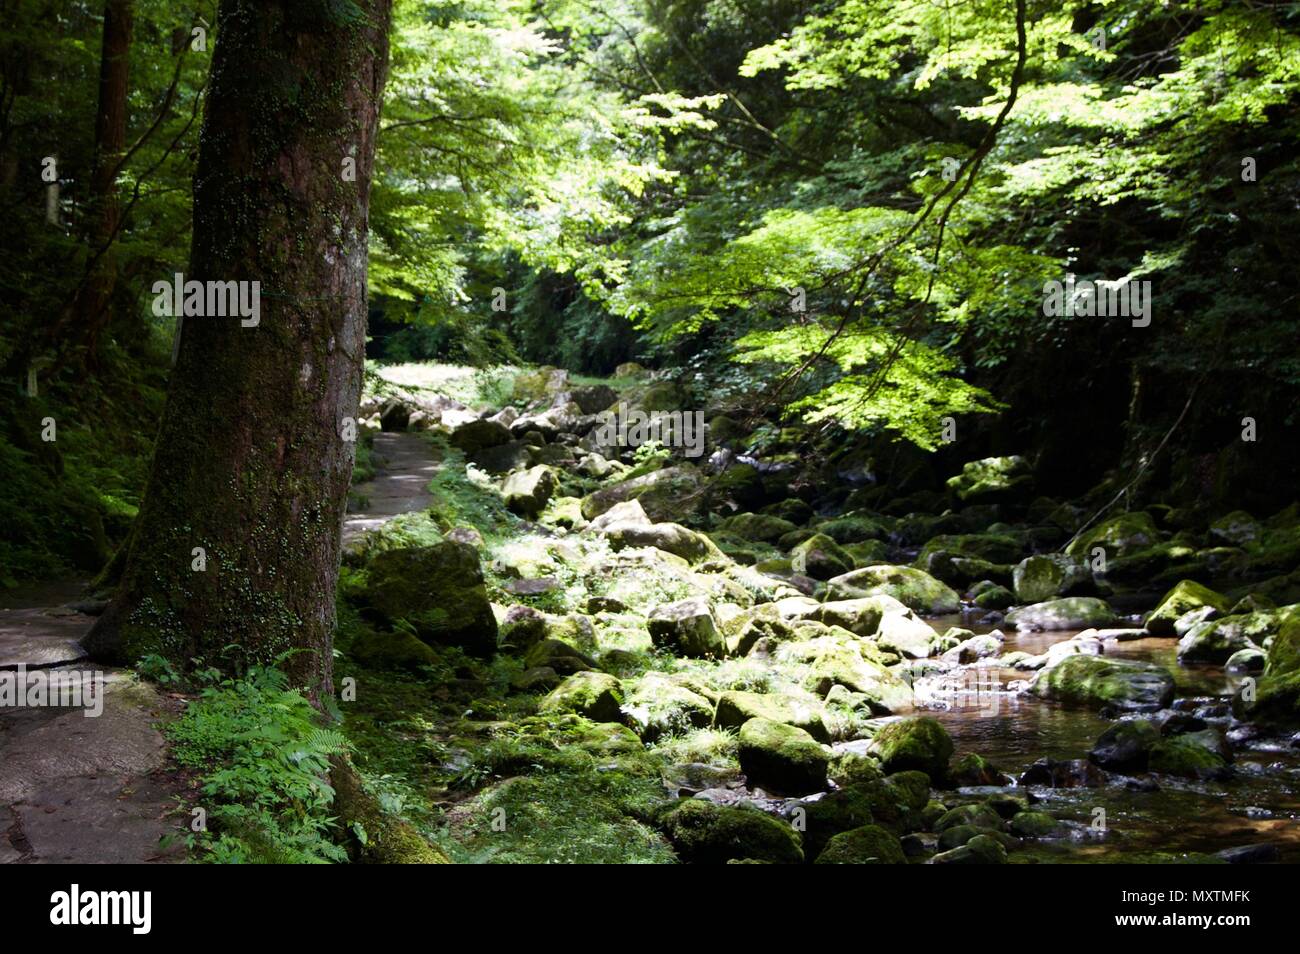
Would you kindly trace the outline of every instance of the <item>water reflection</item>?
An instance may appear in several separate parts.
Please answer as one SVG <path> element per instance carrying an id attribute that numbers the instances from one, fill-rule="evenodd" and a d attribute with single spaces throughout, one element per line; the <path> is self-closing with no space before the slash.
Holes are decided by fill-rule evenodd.
<path id="1" fill-rule="evenodd" d="M 1034 845 L 1011 856 L 1016 861 L 1134 861 L 1160 853 L 1213 852 L 1232 847 L 1266 842 L 1279 846 L 1284 861 L 1300 862 L 1300 751 L 1277 739 L 1236 750 L 1237 778 L 1224 782 L 1200 782 L 1160 776 L 1158 790 L 1134 791 L 1121 775 L 1103 789 L 1035 789 L 1045 800 L 1044 808 L 1071 824 L 1072 837 L 1061 842 Z M 977 752 L 1014 777 L 1030 764 L 1043 757 L 1062 760 L 1083 758 L 1111 721 L 1088 709 L 1066 707 L 1007 690 L 1008 684 L 1032 677 L 1033 673 L 994 666 L 980 673 L 969 667 L 954 676 L 960 690 L 945 699 L 947 707 L 929 710 L 951 733 L 958 753 Z M 1239 681 L 1216 666 L 1179 666 L 1176 657 L 1177 639 L 1145 638 L 1104 644 L 1107 656 L 1158 663 L 1174 676 L 1179 705 L 1194 709 L 1229 698 Z M 1005 630 L 1004 654 L 1017 650 L 1040 655 L 1052 645 L 1077 635 L 1077 631 L 1023 633 Z M 975 626 L 955 616 L 931 620 L 939 632 L 954 624 L 984 634 L 995 627 Z"/>

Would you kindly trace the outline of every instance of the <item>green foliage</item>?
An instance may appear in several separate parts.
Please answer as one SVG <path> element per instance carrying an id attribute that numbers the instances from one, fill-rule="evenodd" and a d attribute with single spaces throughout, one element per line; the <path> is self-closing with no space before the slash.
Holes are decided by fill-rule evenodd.
<path id="1" fill-rule="evenodd" d="M 330 758 L 348 752 L 348 744 L 341 733 L 321 727 L 318 713 L 298 690 L 289 688 L 287 676 L 276 668 L 252 667 L 243 679 L 219 679 L 190 703 L 182 717 L 166 728 L 174 760 L 183 767 L 198 770 L 209 829 L 191 839 L 205 861 L 228 863 L 325 863 L 346 861 L 346 852 L 332 841 L 333 820 L 328 813 L 334 794 L 327 780 Z"/>

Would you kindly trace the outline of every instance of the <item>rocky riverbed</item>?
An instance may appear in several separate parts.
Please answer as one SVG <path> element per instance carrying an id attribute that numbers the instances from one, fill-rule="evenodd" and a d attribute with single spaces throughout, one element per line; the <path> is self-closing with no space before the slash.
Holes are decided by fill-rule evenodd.
<path id="1" fill-rule="evenodd" d="M 1300 507 L 1268 516 L 1200 514 L 1160 505 L 1100 513 L 1037 493 L 1027 462 L 1015 457 L 972 460 L 942 488 L 898 497 L 861 467 L 806 453 L 796 432 L 753 431 L 722 413 L 711 414 L 704 456 L 689 459 L 664 448 L 610 445 L 602 414 L 619 404 L 652 413 L 682 408 L 680 388 L 627 367 L 618 385 L 573 386 L 561 371 L 521 377 L 508 406 L 468 408 L 439 394 L 391 393 L 363 407 L 370 428 L 423 433 L 435 471 L 431 509 L 403 515 L 349 543 L 342 590 L 340 643 L 360 689 L 348 722 L 370 775 L 384 779 L 412 818 L 456 855 L 493 860 L 640 860 L 810 862 L 1299 861 Z"/>

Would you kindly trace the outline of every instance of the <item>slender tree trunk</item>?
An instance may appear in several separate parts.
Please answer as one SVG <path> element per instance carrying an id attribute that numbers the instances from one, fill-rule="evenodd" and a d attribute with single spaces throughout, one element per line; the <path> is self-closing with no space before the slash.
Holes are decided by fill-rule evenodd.
<path id="1" fill-rule="evenodd" d="M 120 210 L 116 187 L 118 168 L 125 150 L 130 49 L 133 21 L 131 0 L 105 0 L 96 131 L 96 156 L 90 184 L 90 205 L 93 223 L 90 235 L 92 254 L 102 252 L 93 264 L 73 312 L 86 330 L 88 344 L 92 352 L 97 346 L 98 332 L 107 322 L 107 313 L 116 281 L 116 257 L 112 247 L 119 224 Z"/>
<path id="2" fill-rule="evenodd" d="M 391 0 L 222 0 L 195 182 L 193 243 L 187 280 L 261 282 L 259 324 L 246 328 L 240 318 L 186 315 L 148 487 L 117 596 L 85 641 L 94 658 L 123 663 L 154 652 L 185 664 L 196 657 L 225 669 L 268 662 L 290 650 L 289 671 L 314 694 L 332 692 L 331 646 L 342 522 L 356 447 L 342 437 L 345 420 L 356 415 L 363 370 L 369 187 L 387 56 Z"/>

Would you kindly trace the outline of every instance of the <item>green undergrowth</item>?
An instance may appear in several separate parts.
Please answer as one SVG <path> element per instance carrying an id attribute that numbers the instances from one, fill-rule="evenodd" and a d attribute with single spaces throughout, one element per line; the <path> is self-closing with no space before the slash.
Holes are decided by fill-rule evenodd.
<path id="1" fill-rule="evenodd" d="M 114 354 L 109 359 L 112 372 L 89 377 L 65 369 L 54 381 L 42 381 L 38 398 L 6 390 L 0 399 L 0 497 L 0 586 L 12 587 L 22 580 L 97 573 L 124 539 L 139 506 L 148 475 L 155 430 L 166 394 L 163 368 Z"/>
<path id="2" fill-rule="evenodd" d="M 218 863 L 326 863 L 346 861 L 346 852 L 334 841 L 334 820 L 329 811 L 335 794 L 327 781 L 330 757 L 346 753 L 350 747 L 342 733 L 322 726 L 319 714 L 300 691 L 290 688 L 286 674 L 274 667 L 254 667 L 242 678 L 227 678 L 210 671 L 203 677 L 210 682 L 166 730 L 175 763 L 198 774 L 199 795 L 195 807 L 206 813 L 205 829 L 187 835 L 189 846 L 199 860 Z"/>
<path id="3" fill-rule="evenodd" d="M 345 656 L 339 663 L 335 680 L 355 679 L 356 701 L 342 703 L 343 731 L 353 749 L 353 762 L 386 810 L 398 814 L 458 863 L 672 863 L 672 851 L 648 823 L 651 811 L 667 797 L 660 781 L 661 759 L 614 726 L 596 724 L 575 716 L 541 717 L 533 714 L 539 697 L 511 692 L 510 683 L 522 671 L 519 661 L 499 655 L 490 662 L 474 659 L 451 647 L 433 647 L 436 661 L 414 673 L 385 672 L 357 666 Z"/>

